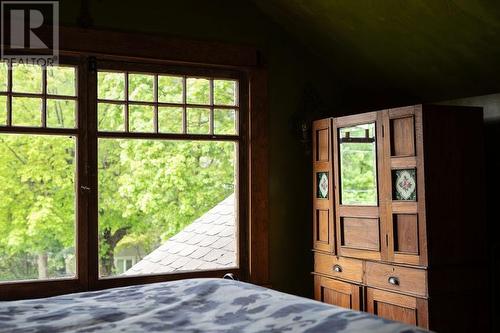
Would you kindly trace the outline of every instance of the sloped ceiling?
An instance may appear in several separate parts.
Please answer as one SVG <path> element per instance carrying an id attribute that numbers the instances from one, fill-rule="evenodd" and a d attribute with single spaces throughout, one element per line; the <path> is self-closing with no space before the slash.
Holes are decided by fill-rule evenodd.
<path id="1" fill-rule="evenodd" d="M 253 0 L 259 8 L 299 40 L 297 47 L 306 46 L 319 55 L 332 72 L 332 80 L 344 80 L 360 90 L 391 90 L 393 94 L 403 95 L 416 101 L 435 101 L 441 99 L 463 97 L 500 91 L 500 1 L 490 0 Z"/>

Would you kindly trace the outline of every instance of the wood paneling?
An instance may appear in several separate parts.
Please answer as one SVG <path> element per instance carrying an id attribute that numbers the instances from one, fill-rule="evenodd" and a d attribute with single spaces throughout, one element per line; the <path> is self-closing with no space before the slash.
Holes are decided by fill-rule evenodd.
<path id="1" fill-rule="evenodd" d="M 316 240 L 317 242 L 321 242 L 328 243 L 329 241 L 329 234 L 330 230 L 329 225 L 330 225 L 329 220 L 329 211 L 327 210 L 319 210 L 318 208 L 317 212 L 316 210 L 317 214 L 316 220 L 317 226 L 316 230 L 317 230 Z"/>
<path id="2" fill-rule="evenodd" d="M 365 206 L 345 206 L 339 205 L 338 212 L 340 217 L 347 217 L 370 218 L 378 218 L 379 216 L 379 207 Z"/>
<path id="3" fill-rule="evenodd" d="M 393 214 L 393 225 L 394 247 L 394 251 L 399 252 L 403 252 L 415 254 L 418 254 L 418 220 L 416 214 Z"/>
<path id="4" fill-rule="evenodd" d="M 386 209 L 383 219 L 386 223 L 387 233 L 387 261 L 406 264 L 427 266 L 425 199 L 423 142 L 421 114 L 423 109 L 420 105 L 393 109 L 384 112 L 384 127 L 389 128 L 382 153 L 386 166 L 383 171 L 387 183 L 392 193 L 392 172 L 396 169 L 416 169 L 416 195 L 417 201 L 393 201 L 392 194 L 385 193 Z M 415 215 L 416 221 L 411 220 L 410 215 Z"/>
<path id="5" fill-rule="evenodd" d="M 419 260 L 416 264 L 423 266 L 428 266 L 427 230 L 426 187 L 425 185 L 426 173 L 424 166 L 425 164 L 424 149 L 423 122 L 422 115 L 423 117 L 423 105 L 419 105 L 414 107 L 415 125 L 416 153 L 417 157 L 417 205 L 419 241 L 419 255 L 414 258 Z M 404 262 L 398 260 L 397 255 L 395 255 L 395 261 Z M 429 146 L 433 141 L 427 141 Z M 411 264 L 411 261 L 405 261 Z"/>
<path id="6" fill-rule="evenodd" d="M 390 132 L 391 152 L 391 156 L 411 156 L 415 155 L 415 147 L 414 124 L 414 116 L 407 116 L 409 117 L 390 119 Z"/>
<path id="7" fill-rule="evenodd" d="M 390 160 L 390 165 L 392 169 L 414 168 L 417 166 L 417 161 L 416 157 L 412 156 L 410 157 L 392 157 Z"/>
<path id="8" fill-rule="evenodd" d="M 391 320 L 398 321 L 413 325 L 416 325 L 417 318 L 416 315 L 416 309 L 408 308 L 380 301 L 376 301 L 376 312 L 378 316 Z"/>
<path id="9" fill-rule="evenodd" d="M 332 162 L 331 125 L 331 119 L 325 119 L 313 122 L 313 180 L 312 182 L 313 186 L 312 190 L 313 196 L 313 249 L 331 253 L 335 253 L 334 209 L 333 211 L 334 194 Z M 321 197 L 318 193 L 318 173 L 323 173 L 327 174 L 328 180 L 328 190 L 326 198 Z"/>
<path id="10" fill-rule="evenodd" d="M 428 328 L 428 311 L 427 300 L 414 297 L 384 291 L 371 288 L 367 288 L 367 311 L 371 313 L 382 317 L 391 320 L 403 322 L 412 325 Z"/>
<path id="11" fill-rule="evenodd" d="M 249 83 L 248 87 L 249 111 L 247 115 L 250 125 L 246 132 L 248 140 L 248 155 L 243 167 L 248 167 L 249 179 L 245 181 L 249 183 L 246 194 L 249 198 L 248 217 L 249 225 L 247 226 L 249 233 L 247 242 L 240 239 L 240 243 L 247 246 L 244 253 L 248 253 L 248 275 L 249 281 L 256 284 L 265 285 L 270 284 L 269 249 L 269 164 L 269 122 L 268 99 L 268 75 L 265 69 L 250 71 L 248 79 Z"/>
<path id="12" fill-rule="evenodd" d="M 326 162 L 329 161 L 330 156 L 329 137 L 329 133 L 328 129 L 321 129 L 316 131 L 317 142 L 316 155 L 316 160 L 318 161 L 322 161 Z"/>
<path id="13" fill-rule="evenodd" d="M 129 60 L 134 59 L 138 60 L 143 59 L 190 63 L 195 64 L 210 64 L 222 66 L 247 67 L 259 67 L 261 60 L 258 50 L 249 46 L 228 44 L 219 42 L 189 40 L 158 35 L 132 32 L 110 31 L 64 26 L 60 26 L 59 30 L 60 34 L 60 47 L 61 51 L 81 54 L 82 53 L 104 56 L 122 57 Z M 51 26 L 43 26 L 36 32 L 42 36 L 52 34 Z"/>
<path id="14" fill-rule="evenodd" d="M 315 299 L 326 303 L 354 310 L 361 310 L 361 287 L 357 285 L 339 281 L 316 275 L 314 278 L 315 284 Z"/>
<path id="15" fill-rule="evenodd" d="M 330 304 L 340 306 L 346 308 L 351 308 L 351 300 L 350 295 L 338 292 L 338 291 L 332 289 L 324 288 L 323 289 L 323 296 L 322 294 L 323 299 L 322 301 L 328 304 Z"/>
<path id="16" fill-rule="evenodd" d="M 395 213 L 400 213 L 417 214 L 418 210 L 418 206 L 417 202 L 405 201 L 393 201 L 391 207 L 392 205 L 392 212 Z"/>
<path id="17" fill-rule="evenodd" d="M 334 277 L 361 283 L 363 279 L 363 261 L 349 258 L 334 256 L 316 252 L 314 258 L 314 271 L 318 273 Z"/>
<path id="18" fill-rule="evenodd" d="M 380 249 L 380 240 L 379 219 L 341 217 L 341 237 L 342 241 L 341 245 L 353 248 L 374 250 L 377 251 Z"/>

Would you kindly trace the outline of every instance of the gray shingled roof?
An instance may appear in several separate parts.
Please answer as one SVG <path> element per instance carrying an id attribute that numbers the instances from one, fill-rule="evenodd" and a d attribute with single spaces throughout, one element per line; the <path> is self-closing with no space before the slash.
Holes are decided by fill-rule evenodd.
<path id="1" fill-rule="evenodd" d="M 210 210 L 142 259 L 122 275 L 152 274 L 201 269 L 215 269 L 236 266 L 235 235 L 235 195 L 231 195 L 218 204 Z"/>

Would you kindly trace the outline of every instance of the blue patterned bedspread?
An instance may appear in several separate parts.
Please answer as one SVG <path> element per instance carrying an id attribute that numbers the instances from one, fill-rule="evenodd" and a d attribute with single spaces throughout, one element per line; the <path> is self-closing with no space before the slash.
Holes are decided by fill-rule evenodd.
<path id="1" fill-rule="evenodd" d="M 254 332 L 385 332 L 425 332 L 418 328 L 382 319 L 363 312 L 352 311 L 245 283 L 219 279 L 191 279 L 171 282 L 125 287 L 101 291 L 72 294 L 42 299 L 4 302 L 0 302 L 0 332 L 130 332 L 233 332 L 237 333 Z"/>

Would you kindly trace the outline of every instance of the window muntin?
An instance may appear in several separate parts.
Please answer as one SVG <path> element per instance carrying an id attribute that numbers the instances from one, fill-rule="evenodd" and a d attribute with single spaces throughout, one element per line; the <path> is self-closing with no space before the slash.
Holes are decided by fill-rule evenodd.
<path id="1" fill-rule="evenodd" d="M 77 67 L 68 65 L 54 66 L 46 68 L 36 65 L 28 65 L 14 64 L 9 68 L 6 63 L 0 61 L 0 126 L 47 128 L 59 128 L 72 129 L 77 127 Z"/>
<path id="2" fill-rule="evenodd" d="M 238 116 L 239 110 L 237 88 L 238 90 L 238 80 L 160 74 L 108 71 L 103 70 L 98 72 L 98 130 L 103 132 L 160 133 L 210 135 L 238 135 Z"/>
<path id="3" fill-rule="evenodd" d="M 118 72 L 114 69 L 95 73 L 77 73 L 85 67 L 65 63 L 51 71 L 42 68 L 42 92 L 17 92 L 12 90 L 14 69 L 2 68 L 5 64 L 0 62 L 0 132 L 31 137 L 68 138 L 74 141 L 74 147 L 67 151 L 74 151 L 74 162 L 75 173 L 72 186 L 79 184 L 79 188 L 74 193 L 74 204 L 73 236 L 79 241 L 74 243 L 72 254 L 66 250 L 65 255 L 72 255 L 72 263 L 68 262 L 65 275 L 61 269 L 47 278 L 58 280 L 50 283 L 72 286 L 79 289 L 88 273 L 90 283 L 100 284 L 98 266 L 92 263 L 93 259 L 86 256 L 86 252 L 77 251 L 79 245 L 87 245 L 98 250 L 98 240 L 91 237 L 93 230 L 98 233 L 98 221 L 84 213 L 88 210 L 90 215 L 97 211 L 97 203 L 91 203 L 95 193 L 97 199 L 97 188 L 93 188 L 92 173 L 93 165 L 97 166 L 97 159 L 93 160 L 86 155 L 86 150 L 92 155 L 92 140 L 119 139 L 122 134 L 129 139 L 135 138 L 148 139 L 149 135 L 153 141 L 177 142 L 177 141 L 197 143 L 222 144 L 231 146 L 234 177 L 232 185 L 228 181 L 227 186 L 232 187 L 235 193 L 227 198 L 233 201 L 231 205 L 234 209 L 234 231 L 231 235 L 233 241 L 222 246 L 227 249 L 231 249 L 235 258 L 231 259 L 216 257 L 218 265 L 211 263 L 207 265 L 182 269 L 180 271 L 192 270 L 239 269 L 240 234 L 239 223 L 240 212 L 238 207 L 240 195 L 238 190 L 239 176 L 246 171 L 239 170 L 238 164 L 242 162 L 245 148 L 241 146 L 245 141 L 240 135 L 238 89 L 238 74 L 227 71 L 221 71 L 223 78 L 211 77 L 200 77 L 209 82 L 210 102 L 205 105 L 187 103 L 187 78 L 197 78 L 204 70 L 197 70 L 189 76 L 190 71 L 175 69 L 175 74 L 130 72 L 133 74 L 154 76 L 154 101 L 129 100 L 128 95 L 129 89 L 124 89 L 129 83 L 128 72 Z M 107 85 L 113 89 L 113 94 L 103 95 L 96 87 L 97 95 L 86 96 L 87 91 L 77 87 L 77 79 L 85 85 L 99 82 L 100 73 L 115 74 L 111 77 L 123 77 L 123 90 L 111 80 Z M 141 132 L 133 127 L 130 111 L 132 106 L 144 106 L 153 108 L 153 132 Z M 188 133 L 188 108 L 209 110 L 208 131 L 205 135 Z M 39 101 L 39 108 L 30 108 L 28 114 L 14 115 L 13 102 L 16 98 L 24 98 Z M 224 97 L 216 97 L 214 91 L 218 81 L 230 82 L 236 91 L 231 92 Z M 112 129 L 101 129 L 94 135 L 92 123 L 96 120 Z M 101 117 L 104 113 L 103 106 L 115 111 L 114 117 Z M 79 115 L 78 109 L 84 106 L 90 107 L 83 111 L 91 117 Z M 210 156 L 201 158 L 201 164 L 209 164 Z M 227 111 L 229 118 L 218 114 L 218 110 Z M 12 121 L 19 118 L 27 125 L 21 125 Z M 86 101 L 80 102 L 78 94 L 82 94 Z M 115 282 L 106 279 L 103 285 Z M 218 71 L 206 71 L 212 76 Z M 92 111 L 93 105 L 97 105 L 95 114 Z M 125 269 L 131 261 L 124 261 Z M 200 123 L 206 127 L 206 119 Z M 146 122 L 139 120 L 139 126 Z M 233 130 L 221 130 L 224 128 L 233 128 Z M 83 232 L 88 226 L 89 233 Z M 76 59 L 68 62 L 76 64 Z M 4 81 L 6 89 L 1 89 Z M 109 99 L 97 98 L 101 95 Z M 144 277 L 141 281 L 151 281 Z M 158 85 L 161 80 L 164 84 Z"/>

